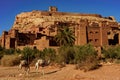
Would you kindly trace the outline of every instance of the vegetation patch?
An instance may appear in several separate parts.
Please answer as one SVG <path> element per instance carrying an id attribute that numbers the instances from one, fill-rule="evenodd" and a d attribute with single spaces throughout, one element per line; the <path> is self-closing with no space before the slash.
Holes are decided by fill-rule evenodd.
<path id="1" fill-rule="evenodd" d="M 1 60 L 1 65 L 4 66 L 14 66 L 19 64 L 20 62 L 20 57 L 17 55 L 4 55 Z"/>

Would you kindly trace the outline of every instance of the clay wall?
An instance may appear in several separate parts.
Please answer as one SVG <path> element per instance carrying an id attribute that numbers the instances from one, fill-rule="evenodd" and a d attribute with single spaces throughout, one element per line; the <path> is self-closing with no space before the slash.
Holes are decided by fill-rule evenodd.
<path id="1" fill-rule="evenodd" d="M 86 22 L 80 22 L 80 24 L 76 25 L 75 30 L 75 34 L 76 40 L 75 41 L 75 45 L 83 45 L 87 43 L 87 39 L 86 30 L 87 25 Z"/>
<path id="2" fill-rule="evenodd" d="M 7 31 L 3 31 L 1 38 L 1 46 L 4 47 L 5 47 L 6 39 L 6 35 L 8 35 L 8 32 Z"/>
<path id="3" fill-rule="evenodd" d="M 54 12 L 42 11 L 41 14 L 43 16 L 86 16 L 97 17 L 102 18 L 102 16 L 98 14 L 88 14 L 80 13 L 76 13 L 64 12 Z"/>
<path id="4" fill-rule="evenodd" d="M 49 48 L 49 40 L 45 37 L 47 36 L 43 36 L 42 38 L 34 41 L 34 45 L 37 49 L 42 50 L 45 48 Z"/>
<path id="5" fill-rule="evenodd" d="M 107 32 L 111 29 L 107 27 L 101 27 L 101 34 L 102 32 L 101 36 L 101 39 L 102 43 L 101 41 L 101 46 L 106 45 L 108 45 L 108 36 Z"/>
<path id="6" fill-rule="evenodd" d="M 87 27 L 87 33 L 88 39 L 88 43 L 92 43 L 94 46 L 100 46 L 101 39 L 100 34 L 101 36 L 100 27 Z"/>
<path id="7" fill-rule="evenodd" d="M 63 12 L 59 12 L 55 14 L 57 15 L 66 16 L 64 15 L 69 16 L 88 16 L 99 17 L 103 17 L 101 15 L 95 14 L 89 14 L 77 13 L 69 13 Z"/>
<path id="8" fill-rule="evenodd" d="M 10 49 L 10 36 L 8 34 L 5 38 L 5 47 L 6 49 Z"/>
<path id="9" fill-rule="evenodd" d="M 116 22 L 109 22 L 109 27 L 116 27 L 117 28 L 118 27 L 118 23 Z"/>
<path id="10" fill-rule="evenodd" d="M 8 32 L 8 36 L 9 34 L 11 38 L 16 38 L 18 33 L 18 30 L 12 29 Z"/>

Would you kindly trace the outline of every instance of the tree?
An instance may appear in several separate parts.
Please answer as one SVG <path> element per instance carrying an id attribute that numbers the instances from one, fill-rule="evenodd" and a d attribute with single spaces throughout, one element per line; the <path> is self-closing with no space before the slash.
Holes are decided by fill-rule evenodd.
<path id="1" fill-rule="evenodd" d="M 68 29 L 70 28 L 66 26 L 62 27 L 61 26 L 58 30 L 58 34 L 56 35 L 55 36 L 56 42 L 61 46 L 72 46 L 74 44 L 75 38 L 75 37 L 72 30 Z"/>
<path id="2" fill-rule="evenodd" d="M 24 47 L 22 51 L 22 58 L 27 61 L 28 61 L 29 64 L 34 58 L 34 54 L 35 56 L 34 51 L 32 48 L 28 47 Z"/>

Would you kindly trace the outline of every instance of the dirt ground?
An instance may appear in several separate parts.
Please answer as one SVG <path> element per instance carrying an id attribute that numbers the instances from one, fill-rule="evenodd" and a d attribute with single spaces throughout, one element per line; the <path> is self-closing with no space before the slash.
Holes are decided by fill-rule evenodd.
<path id="1" fill-rule="evenodd" d="M 65 65 L 67 66 L 60 69 L 61 68 L 59 68 L 48 66 L 44 68 L 44 70 L 45 74 L 43 76 L 41 69 L 41 67 L 37 73 L 36 70 L 33 68 L 35 67 L 31 67 L 30 73 L 29 74 L 25 74 L 23 70 L 18 70 L 18 67 L 17 66 L 13 67 L 4 67 L 0 66 L 0 80 L 120 80 L 120 65 L 116 64 L 106 64 L 108 65 L 103 65 L 103 66 L 96 70 L 85 72 L 84 72 L 80 70 L 75 70 L 75 66 L 73 65 Z"/>

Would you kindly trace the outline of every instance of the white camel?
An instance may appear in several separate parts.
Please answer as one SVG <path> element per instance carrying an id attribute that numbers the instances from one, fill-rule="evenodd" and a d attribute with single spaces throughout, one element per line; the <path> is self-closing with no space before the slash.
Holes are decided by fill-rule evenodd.
<path id="1" fill-rule="evenodd" d="M 37 60 L 37 62 L 35 64 L 35 69 L 38 70 L 40 65 L 41 66 L 42 66 L 44 62 L 44 60 L 42 59 L 41 59 Z"/>
<path id="2" fill-rule="evenodd" d="M 37 72 L 38 72 L 40 65 L 42 68 L 42 72 L 44 76 L 44 66 L 48 65 L 50 62 L 50 60 L 47 61 L 42 59 L 38 59 L 36 63 L 35 64 L 35 68 Z"/>
<path id="3" fill-rule="evenodd" d="M 20 69 L 24 68 L 24 71 L 28 74 L 30 70 L 30 67 L 27 61 L 25 60 L 21 60 L 19 66 Z"/>

